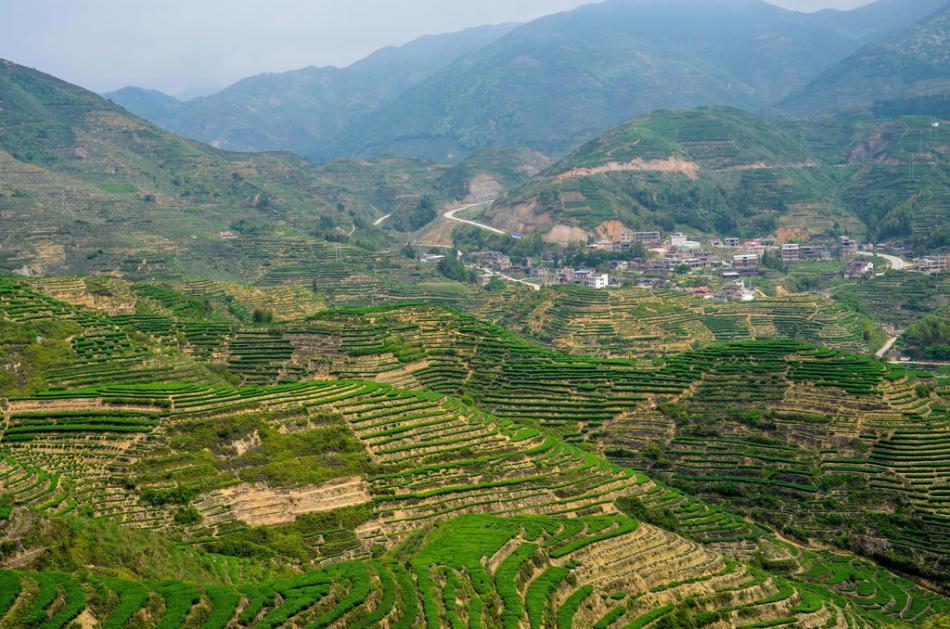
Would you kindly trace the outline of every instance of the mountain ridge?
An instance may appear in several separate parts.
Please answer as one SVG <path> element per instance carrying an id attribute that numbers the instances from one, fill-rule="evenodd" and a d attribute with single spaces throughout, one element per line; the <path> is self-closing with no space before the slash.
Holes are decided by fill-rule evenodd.
<path id="1" fill-rule="evenodd" d="M 950 46 L 950 2 L 909 29 L 899 31 L 886 39 L 865 46 L 814 79 L 799 92 L 784 100 L 779 107 L 788 112 L 799 115 L 811 115 L 856 108 L 867 108 L 880 101 L 915 98 L 950 94 L 950 55 L 946 54 Z"/>
<path id="2" fill-rule="evenodd" d="M 782 230 L 790 234 L 806 235 L 838 230 L 884 238 L 920 236 L 915 245 L 947 239 L 948 223 L 938 210 L 945 202 L 947 134 L 924 117 L 840 117 L 814 122 L 772 120 L 732 108 L 712 107 L 683 110 L 662 110 L 633 119 L 587 143 L 496 202 L 486 216 L 493 225 L 514 231 L 541 232 L 551 241 L 582 240 L 605 235 L 609 222 L 618 220 L 633 230 L 685 230 L 729 236 L 761 237 Z M 912 163 L 920 170 L 914 175 L 906 166 Z"/>
<path id="3" fill-rule="evenodd" d="M 326 103 L 298 97 L 307 73 L 329 81 L 318 69 L 246 79 L 218 94 L 193 101 L 174 117 L 155 122 L 228 149 L 288 149 L 318 161 L 341 155 L 367 156 L 389 153 L 454 162 L 476 149 L 517 144 L 558 156 L 630 117 L 657 109 L 720 105 L 758 112 L 793 94 L 838 61 L 893 30 L 910 25 L 937 7 L 940 0 L 884 1 L 849 11 L 825 11 L 809 14 L 791 11 L 757 0 L 718 0 L 712 3 L 609 0 L 487 33 L 481 44 L 451 57 L 415 81 L 402 81 L 396 88 L 374 92 L 354 84 L 349 91 L 326 95 Z M 354 107 L 338 98 L 361 90 L 369 96 Z M 262 82 L 272 87 L 263 95 L 235 94 Z"/>
<path id="4" fill-rule="evenodd" d="M 285 72 L 267 72 L 244 78 L 214 94 L 185 101 L 175 108 L 157 112 L 151 122 L 221 148 L 246 151 L 289 150 L 302 154 L 319 138 L 333 136 L 353 118 L 373 110 L 380 102 L 416 83 L 459 56 L 476 50 L 513 28 L 514 23 L 469 28 L 449 34 L 423 36 L 401 46 L 387 46 L 345 67 L 327 66 L 310 66 Z M 105 95 L 147 119 L 149 109 L 120 91 Z"/>

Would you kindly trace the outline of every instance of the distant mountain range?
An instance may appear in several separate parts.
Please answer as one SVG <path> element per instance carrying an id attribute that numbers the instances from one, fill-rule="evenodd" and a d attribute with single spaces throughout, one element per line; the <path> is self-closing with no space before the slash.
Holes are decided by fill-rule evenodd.
<path id="1" fill-rule="evenodd" d="M 790 111 L 809 113 L 825 109 L 824 85 L 838 76 L 846 85 L 858 77 L 834 67 L 886 43 L 881 40 L 909 28 L 947 4 L 945 0 L 884 0 L 850 11 L 793 12 L 756 0 L 609 0 L 523 24 L 479 28 L 443 36 L 423 38 L 403 47 L 385 49 L 347 68 L 314 68 L 249 78 L 215 95 L 176 104 L 162 95 L 129 88 L 109 95 L 117 103 L 164 127 L 223 148 L 242 150 L 290 150 L 318 161 L 341 155 L 367 156 L 386 152 L 451 162 L 484 147 L 527 146 L 549 154 L 563 154 L 599 133 L 632 117 L 658 109 L 721 104 L 757 112 L 787 102 Z M 834 105 L 852 106 L 880 96 L 870 89 L 864 97 L 843 98 Z"/>
<path id="2" fill-rule="evenodd" d="M 887 100 L 910 100 L 950 94 L 950 2 L 940 10 L 909 29 L 897 32 L 883 40 L 863 47 L 812 81 L 800 92 L 785 100 L 780 107 L 790 112 L 801 115 L 839 111 Z"/>
<path id="3" fill-rule="evenodd" d="M 346 68 L 311 67 L 284 73 L 259 75 L 245 79 L 214 95 L 181 102 L 157 91 L 131 87 L 104 95 L 130 111 L 165 128 L 225 149 L 244 151 L 288 150 L 318 158 L 343 155 L 320 147 L 362 118 L 460 58 L 490 44 L 516 26 L 506 24 L 474 28 L 447 35 L 425 36 L 401 47 L 385 48 Z"/>
<path id="4" fill-rule="evenodd" d="M 384 228 L 416 227 L 412 220 L 399 220 L 401 214 L 415 212 L 426 195 L 436 204 L 453 199 L 479 198 L 516 185 L 550 164 L 546 157 L 530 151 L 479 152 L 454 167 L 396 157 L 381 157 L 370 160 L 341 159 L 318 165 L 291 153 L 230 153 L 168 132 L 136 117 L 98 95 L 32 69 L 0 59 L 0 267 L 25 273 L 105 272 L 158 257 L 173 258 L 181 270 L 208 269 L 202 253 L 220 244 L 219 231 L 237 230 L 279 240 L 333 235 L 336 230 L 356 235 L 349 242 L 376 238 L 366 246 L 388 245 L 387 236 L 371 226 L 382 215 L 393 215 Z"/>

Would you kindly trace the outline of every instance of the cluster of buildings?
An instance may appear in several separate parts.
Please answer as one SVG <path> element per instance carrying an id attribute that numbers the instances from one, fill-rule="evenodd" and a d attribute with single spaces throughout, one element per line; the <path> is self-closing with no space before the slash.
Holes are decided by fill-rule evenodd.
<path id="1" fill-rule="evenodd" d="M 787 242 L 779 244 L 772 238 L 746 239 L 731 237 L 700 242 L 678 232 L 665 236 L 659 231 L 638 232 L 622 229 L 617 240 L 599 240 L 588 245 L 588 250 L 622 252 L 636 246 L 645 248 L 649 254 L 646 258 L 609 260 L 610 274 L 587 268 L 559 268 L 552 254 L 548 253 L 536 264 L 514 265 L 508 255 L 495 251 L 481 251 L 466 254 L 466 261 L 487 272 L 486 281 L 495 273 L 530 278 L 533 283 L 547 286 L 559 284 L 577 284 L 600 290 L 612 285 L 622 285 L 624 275 L 638 286 L 655 286 L 659 277 L 683 270 L 708 269 L 718 274 L 728 282 L 724 291 L 700 295 L 712 299 L 744 301 L 755 297 L 745 286 L 745 278 L 758 276 L 766 253 L 786 264 L 854 257 L 841 272 L 821 274 L 832 277 L 838 274 L 853 280 L 866 279 L 874 275 L 875 266 L 872 260 L 856 257 L 862 247 L 858 241 L 847 236 L 807 242 Z M 940 273 L 950 271 L 950 255 L 920 257 L 913 261 L 915 270 L 925 273 Z"/>
<path id="2" fill-rule="evenodd" d="M 530 277 L 537 280 L 543 285 L 566 284 L 575 284 L 584 286 L 594 289 L 606 289 L 609 285 L 609 275 L 592 269 L 582 269 L 562 268 L 554 270 L 546 266 L 529 264 L 521 265 L 514 265 L 509 256 L 497 251 L 479 251 L 466 254 L 466 261 L 481 269 L 485 269 L 486 273 L 480 278 L 479 283 L 487 282 L 493 274 L 500 273 Z"/>
<path id="3" fill-rule="evenodd" d="M 590 250 L 611 251 L 623 251 L 637 245 L 641 245 L 646 248 L 657 247 L 661 246 L 662 242 L 662 236 L 660 231 L 653 231 L 637 232 L 624 228 L 620 230 L 619 240 L 599 240 L 587 245 Z"/>
<path id="4" fill-rule="evenodd" d="M 609 287 L 609 275 L 590 269 L 577 269 L 563 268 L 556 272 L 558 283 L 576 284 L 588 287 L 594 289 L 604 289 Z"/>
<path id="5" fill-rule="evenodd" d="M 857 255 L 858 242 L 848 237 L 842 237 L 835 242 L 815 244 L 787 243 L 777 246 L 774 239 L 769 238 L 742 240 L 735 237 L 711 240 L 707 243 L 712 249 L 730 250 L 731 254 L 716 254 L 704 248 L 700 242 L 690 240 L 681 233 L 674 233 L 659 247 L 650 250 L 658 257 L 647 262 L 646 271 L 672 271 L 683 265 L 691 269 L 700 268 L 722 268 L 738 276 L 757 274 L 759 266 L 766 251 L 775 251 L 785 263 L 819 260 L 829 260 L 836 255 L 844 257 Z"/>
<path id="6" fill-rule="evenodd" d="M 858 242 L 846 236 L 841 236 L 834 245 L 826 244 L 803 245 L 799 243 L 784 243 L 780 248 L 782 262 L 793 263 L 803 261 L 818 261 L 829 260 L 836 256 L 841 257 L 848 257 L 856 255 L 858 251 Z"/>
<path id="7" fill-rule="evenodd" d="M 854 259 L 845 268 L 843 275 L 846 279 L 859 280 L 867 279 L 873 275 L 875 267 L 873 262 L 866 259 Z"/>
<path id="8" fill-rule="evenodd" d="M 922 273 L 929 274 L 945 273 L 950 271 L 950 253 L 943 255 L 929 256 L 914 258 L 912 261 L 914 270 Z"/>

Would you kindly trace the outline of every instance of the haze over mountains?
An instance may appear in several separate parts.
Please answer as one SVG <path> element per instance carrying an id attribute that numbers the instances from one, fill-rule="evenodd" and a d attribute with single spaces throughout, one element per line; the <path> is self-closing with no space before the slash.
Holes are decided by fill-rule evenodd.
<path id="1" fill-rule="evenodd" d="M 218 231 L 238 228 L 261 236 L 276 233 L 293 238 L 313 233 L 319 227 L 325 237 L 338 228 L 352 233 L 356 225 L 366 227 L 357 236 L 373 231 L 369 224 L 384 213 L 396 216 L 415 209 L 425 194 L 438 201 L 467 198 L 474 180 L 497 191 L 518 184 L 548 164 L 546 159 L 528 151 L 477 154 L 453 167 L 386 156 L 366 161 L 345 158 L 318 166 L 294 154 L 227 152 L 155 127 L 92 92 L 23 66 L 0 59 L 0 267 L 19 270 L 25 274 L 116 269 L 125 260 L 171 255 L 184 267 L 205 265 L 187 253 L 219 242 Z M 394 218 L 388 226 L 404 224 Z"/>
<path id="2" fill-rule="evenodd" d="M 810 114 L 858 107 L 869 102 L 946 94 L 950 88 L 950 2 L 922 22 L 862 48 L 809 83 L 802 92 L 791 97 L 782 103 L 782 108 L 794 114 Z"/>
<path id="3" fill-rule="evenodd" d="M 885 0 L 851 11 L 793 12 L 756 0 L 719 0 L 697 3 L 686 0 L 610 0 L 520 25 L 476 28 L 449 35 L 423 38 L 400 48 L 385 49 L 347 68 L 315 68 L 248 78 L 215 95 L 182 103 L 137 89 L 125 89 L 109 95 L 115 102 L 164 127 L 223 148 L 239 150 L 291 150 L 317 161 L 339 156 L 390 153 L 452 161 L 483 147 L 520 145 L 560 155 L 599 133 L 634 116 L 657 109 L 721 104 L 753 111 L 764 110 L 795 95 L 795 111 L 808 111 L 806 86 L 855 53 L 919 22 L 946 4 L 944 0 Z M 881 96 L 871 90 L 865 97 L 842 101 L 842 106 L 853 106 Z"/>
<path id="4" fill-rule="evenodd" d="M 344 69 L 333 67 L 310 67 L 279 74 L 263 74 L 245 79 L 214 95 L 181 103 L 169 96 L 153 90 L 126 88 L 105 96 L 137 114 L 169 129 L 222 148 L 245 151 L 288 150 L 315 157 L 312 152 L 317 145 L 337 135 L 350 124 L 458 59 L 487 45 L 512 29 L 514 24 L 473 28 L 448 35 L 425 36 L 401 47 L 387 47 Z"/>

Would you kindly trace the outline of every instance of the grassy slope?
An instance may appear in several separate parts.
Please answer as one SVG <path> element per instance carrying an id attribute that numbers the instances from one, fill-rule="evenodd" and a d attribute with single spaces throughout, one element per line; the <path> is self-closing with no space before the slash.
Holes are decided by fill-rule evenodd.
<path id="1" fill-rule="evenodd" d="M 206 269 L 220 244 L 217 232 L 236 226 L 246 234 L 282 240 L 317 231 L 323 236 L 350 232 L 355 223 L 362 230 L 353 239 L 373 247 L 386 243 L 389 236 L 368 224 L 381 215 L 413 209 L 426 193 L 441 202 L 462 191 L 470 178 L 486 173 L 508 185 L 522 179 L 518 157 L 487 155 L 455 169 L 401 158 L 378 158 L 369 162 L 349 159 L 316 165 L 291 154 L 241 154 L 221 151 L 156 128 L 92 93 L 36 71 L 3 61 L 0 67 L 0 172 L 0 207 L 6 229 L 2 237 L 4 267 L 40 272 L 119 270 L 124 263 L 136 265 L 144 259 L 174 257 L 189 270 Z M 529 163 L 538 157 L 528 154 Z"/>

